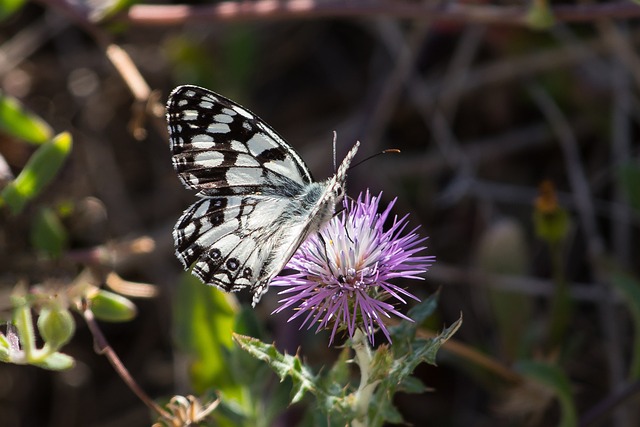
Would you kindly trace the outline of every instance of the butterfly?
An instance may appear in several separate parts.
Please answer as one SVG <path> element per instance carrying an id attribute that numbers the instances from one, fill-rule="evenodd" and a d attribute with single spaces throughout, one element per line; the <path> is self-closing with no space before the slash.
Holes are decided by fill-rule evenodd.
<path id="1" fill-rule="evenodd" d="M 333 216 L 335 206 L 344 196 L 346 174 L 359 146 L 359 141 L 352 147 L 332 177 L 324 181 L 314 181 L 308 168 L 295 150 L 267 124 L 250 111 L 222 96 L 201 87 L 185 85 L 174 89 L 168 98 L 166 112 L 173 166 L 185 188 L 197 190 L 198 200 L 185 211 L 176 223 L 173 232 L 177 257 L 184 266 L 205 283 L 229 292 L 248 288 L 252 295 L 252 306 L 256 305 L 267 290 L 273 277 L 282 270 L 301 244 L 309 235 L 318 231 Z"/>

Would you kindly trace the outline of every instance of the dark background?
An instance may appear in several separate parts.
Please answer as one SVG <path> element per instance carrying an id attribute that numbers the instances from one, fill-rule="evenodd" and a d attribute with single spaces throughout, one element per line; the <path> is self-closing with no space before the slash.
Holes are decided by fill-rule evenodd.
<path id="1" fill-rule="evenodd" d="M 333 19 L 310 17 L 302 20 L 195 23 L 178 26 L 131 26 L 122 20 L 102 25 L 99 30 L 126 51 L 162 105 L 171 89 L 180 84 L 199 84 L 239 102 L 271 124 L 302 155 L 317 180 L 332 174 L 332 131 L 338 131 L 338 161 L 357 139 L 362 142 L 359 158 L 394 147 L 402 153 L 379 156 L 350 172 L 347 193 L 354 197 L 367 188 L 387 201 L 397 196 L 396 214 L 410 213 L 410 225 L 421 225 L 420 233 L 429 236 L 427 251 L 438 259 L 424 282 L 412 282 L 409 290 L 423 299 L 441 287 L 440 308 L 431 326 L 437 331 L 464 314 L 464 324 L 454 339 L 512 370 L 521 359 L 556 362 L 569 379 L 579 416 L 633 381 L 628 372 L 634 343 L 631 312 L 602 265 L 638 274 L 638 212 L 628 201 L 637 184 L 626 182 L 621 171 L 626 164 L 638 165 L 637 122 L 640 114 L 636 87 L 640 79 L 636 23 L 600 21 L 557 25 L 541 32 L 509 24 L 449 23 L 376 17 Z M 173 349 L 171 331 L 172 296 L 182 270 L 173 253 L 171 230 L 179 215 L 195 198 L 181 186 L 172 168 L 163 115 L 144 114 L 94 35 L 53 3 L 28 4 L 0 26 L 0 51 L 7 55 L 0 65 L 0 86 L 59 131 L 72 132 L 74 149 L 60 175 L 35 202 L 34 206 L 72 200 L 78 208 L 67 222 L 73 250 L 148 236 L 156 242 L 153 252 L 116 260 L 109 265 L 124 279 L 157 285 L 159 297 L 134 300 L 140 312 L 133 322 L 103 325 L 103 331 L 141 386 L 155 399 L 184 391 L 185 360 Z M 78 366 L 67 372 L 52 373 L 28 366 L 0 365 L 0 426 L 149 426 L 149 413 L 94 350 L 89 332 L 79 318 L 77 334 L 64 351 L 76 358 Z M 419 367 L 417 375 L 435 391 L 419 395 L 399 395 L 396 402 L 409 424 L 435 426 L 549 426 L 558 424 L 559 406 L 543 391 L 509 386 L 459 352 L 443 349 L 438 367 Z M 547 179 L 553 183 L 561 207 L 569 212 L 570 230 L 562 248 L 562 261 L 573 307 L 561 346 L 548 349 L 543 345 L 554 286 L 550 249 L 535 233 L 532 217 L 539 186 Z M 34 205 L 19 217 L 2 211 L 0 291 L 4 302 L 19 279 L 34 284 L 47 280 L 70 280 L 81 265 L 50 265 L 34 254 L 27 237 Z M 34 148 L 0 134 L 0 152 L 17 175 Z M 635 426 L 639 418 L 637 397 L 626 400 L 617 413 L 606 413 L 602 426 Z M 336 355 L 325 347 L 326 334 L 300 350 L 318 366 Z M 258 315 L 275 331 L 287 317 L 269 317 L 278 297 L 269 294 L 258 306 Z"/>

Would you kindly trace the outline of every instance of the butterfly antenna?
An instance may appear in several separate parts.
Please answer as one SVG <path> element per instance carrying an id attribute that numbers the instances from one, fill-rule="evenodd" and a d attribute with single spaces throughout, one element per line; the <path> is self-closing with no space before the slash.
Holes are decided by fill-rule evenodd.
<path id="1" fill-rule="evenodd" d="M 398 153 L 402 152 L 398 149 L 387 149 L 369 156 L 362 160 L 354 164 L 349 167 L 349 170 L 351 170 L 357 166 L 380 155 L 392 153 Z M 335 145 L 334 147 L 334 163 L 335 161 Z"/>

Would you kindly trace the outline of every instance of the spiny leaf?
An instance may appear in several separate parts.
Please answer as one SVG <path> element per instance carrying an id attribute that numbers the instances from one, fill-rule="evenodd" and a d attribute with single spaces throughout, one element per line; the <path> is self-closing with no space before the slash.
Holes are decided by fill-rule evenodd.
<path id="1" fill-rule="evenodd" d="M 396 326 L 388 328 L 394 344 L 394 347 L 402 352 L 408 350 L 405 346 L 406 343 L 412 340 L 415 336 L 417 328 L 430 316 L 431 316 L 437 307 L 440 292 L 438 290 L 426 299 L 410 309 L 407 315 L 415 322 L 402 321 Z"/>
<path id="2" fill-rule="evenodd" d="M 237 334 L 233 334 L 233 338 L 240 346 L 244 350 L 256 358 L 266 362 L 279 377 L 281 381 L 290 376 L 293 381 L 292 403 L 299 402 L 308 390 L 318 394 L 317 377 L 312 374 L 309 368 L 304 365 L 298 356 L 293 356 L 281 353 L 271 344 L 267 344 L 255 338 Z"/>

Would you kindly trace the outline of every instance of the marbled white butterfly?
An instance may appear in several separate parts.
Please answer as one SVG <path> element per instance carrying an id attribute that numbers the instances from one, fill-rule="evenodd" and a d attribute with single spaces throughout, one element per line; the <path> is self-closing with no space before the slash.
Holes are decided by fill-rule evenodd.
<path id="1" fill-rule="evenodd" d="M 359 147 L 359 142 L 350 150 L 333 177 L 321 182 L 314 182 L 309 170 L 300 157 L 272 128 L 251 112 L 230 100 L 204 88 L 186 85 L 175 88 L 167 101 L 167 118 L 173 165 L 185 188 L 198 190 L 199 199 L 181 215 L 173 231 L 177 257 L 187 269 L 192 266 L 192 273 L 204 282 L 228 292 L 249 288 L 255 305 L 266 291 L 272 278 L 282 270 L 299 246 L 310 234 L 318 231 L 333 215 L 335 204 L 342 200 L 347 170 Z"/>

